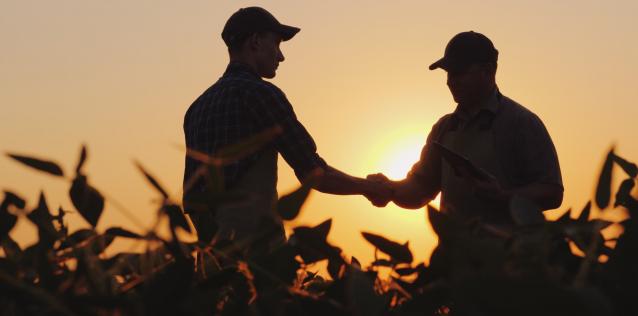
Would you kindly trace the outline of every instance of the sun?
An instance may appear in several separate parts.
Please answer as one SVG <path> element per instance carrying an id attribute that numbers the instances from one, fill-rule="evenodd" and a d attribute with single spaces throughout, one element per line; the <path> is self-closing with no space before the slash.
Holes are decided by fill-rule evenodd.
<path id="1" fill-rule="evenodd" d="M 375 157 L 369 161 L 372 169 L 385 175 L 392 180 L 404 180 L 414 164 L 419 161 L 421 152 L 426 140 L 426 136 L 424 136 L 422 131 L 416 128 L 405 128 L 402 130 L 396 130 L 389 134 L 383 139 L 379 140 L 372 156 Z M 438 209 L 440 205 L 440 194 L 429 203 Z"/>
<path id="2" fill-rule="evenodd" d="M 425 141 L 422 135 L 410 135 L 397 140 L 396 142 L 383 146 L 386 148 L 385 153 L 381 158 L 379 163 L 380 171 L 389 178 L 395 180 L 399 180 L 404 179 L 411 168 L 419 159 L 421 151 Z"/>

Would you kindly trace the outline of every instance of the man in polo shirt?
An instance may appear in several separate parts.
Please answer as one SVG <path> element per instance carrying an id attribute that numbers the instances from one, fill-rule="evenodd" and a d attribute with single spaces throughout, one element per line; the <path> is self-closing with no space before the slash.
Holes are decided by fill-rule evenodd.
<path id="1" fill-rule="evenodd" d="M 556 208 L 562 203 L 563 189 L 557 154 L 551 139 L 541 120 L 531 111 L 502 94 L 496 85 L 495 76 L 497 68 L 498 52 L 491 41 L 482 34 L 471 31 L 458 34 L 451 39 L 445 50 L 444 57 L 430 65 L 430 70 L 441 68 L 447 72 L 447 84 L 457 105 L 453 113 L 444 116 L 434 125 L 422 150 L 420 158 L 403 181 L 390 181 L 383 174 L 369 175 L 369 179 L 390 184 L 395 191 L 390 199 L 370 199 L 376 206 L 383 206 L 391 200 L 401 207 L 414 209 L 422 207 L 441 192 L 441 211 L 480 218 L 489 223 L 506 226 L 514 225 L 508 209 L 509 199 L 516 195 L 526 198 L 543 210 Z M 443 155 L 446 149 L 465 157 L 480 171 L 485 171 L 488 177 L 479 177 L 456 166 Z"/>
<path id="2" fill-rule="evenodd" d="M 223 187 L 229 194 L 243 196 L 241 200 L 218 207 L 214 214 L 208 210 L 194 210 L 196 203 L 190 203 L 205 194 L 208 185 L 205 177 L 200 177 L 197 170 L 201 170 L 202 162 L 191 155 L 186 155 L 184 181 L 184 200 L 185 210 L 192 219 L 201 241 L 208 242 L 215 236 L 219 239 L 240 239 L 251 236 L 265 218 L 278 224 L 279 240 L 283 239 L 283 228 L 273 212 L 273 206 L 277 198 L 277 162 L 279 153 L 292 168 L 300 181 L 304 181 L 311 174 L 318 174 L 314 188 L 322 192 L 343 195 L 363 194 L 369 197 L 383 198 L 391 193 L 386 185 L 360 178 L 352 177 L 329 166 L 317 153 L 316 146 L 311 136 L 297 118 L 290 103 L 283 92 L 273 84 L 261 78 L 275 78 L 277 66 L 285 59 L 279 47 L 282 41 L 288 41 L 301 29 L 279 23 L 272 14 L 259 7 L 247 7 L 236 12 L 227 20 L 221 36 L 228 48 L 230 61 L 223 76 L 194 101 L 184 116 L 184 129 L 187 148 L 193 152 L 214 156 L 222 149 L 268 131 L 279 131 L 271 143 L 244 157 L 223 166 Z"/>

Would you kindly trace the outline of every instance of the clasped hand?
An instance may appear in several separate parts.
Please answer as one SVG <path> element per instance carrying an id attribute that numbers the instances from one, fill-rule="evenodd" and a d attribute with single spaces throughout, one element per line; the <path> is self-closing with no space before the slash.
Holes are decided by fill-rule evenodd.
<path id="1" fill-rule="evenodd" d="M 367 199 L 375 206 L 380 207 L 384 207 L 392 200 L 394 192 L 393 182 L 384 175 L 380 173 L 368 175 L 366 178 L 368 181 L 368 185 L 370 189 L 368 193 L 364 194 Z"/>

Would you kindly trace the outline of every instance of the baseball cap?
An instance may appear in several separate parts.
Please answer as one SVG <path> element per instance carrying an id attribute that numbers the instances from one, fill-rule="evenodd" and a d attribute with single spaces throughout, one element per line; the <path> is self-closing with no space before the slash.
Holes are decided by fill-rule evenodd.
<path id="1" fill-rule="evenodd" d="M 282 24 L 270 13 L 266 10 L 260 7 L 247 7 L 237 10 L 227 21 L 221 35 L 227 46 L 241 38 L 259 32 L 270 31 L 281 35 L 282 40 L 286 41 L 292 38 L 296 33 L 300 31 L 300 28 L 295 27 Z"/>
<path id="2" fill-rule="evenodd" d="M 430 70 L 441 68 L 447 71 L 456 71 L 465 69 L 475 63 L 480 63 L 497 62 L 498 58 L 498 52 L 491 41 L 483 34 L 472 31 L 458 33 L 450 40 L 446 47 L 445 52 L 443 57 L 429 66 Z"/>

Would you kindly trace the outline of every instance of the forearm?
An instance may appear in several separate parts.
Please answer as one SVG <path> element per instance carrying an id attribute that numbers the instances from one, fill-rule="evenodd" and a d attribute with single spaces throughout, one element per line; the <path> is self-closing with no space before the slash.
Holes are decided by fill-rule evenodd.
<path id="1" fill-rule="evenodd" d="M 539 206 L 542 210 L 546 210 L 558 208 L 561 205 L 563 197 L 563 189 L 560 185 L 552 184 L 535 183 L 529 185 L 508 190 L 505 191 L 505 197 L 508 199 L 516 195 L 524 197 L 532 201 Z"/>
<path id="2" fill-rule="evenodd" d="M 395 204 L 403 208 L 412 209 L 417 209 L 421 208 L 431 201 L 436 196 L 436 192 L 428 192 L 428 190 L 419 184 L 409 179 L 405 179 L 400 181 L 392 181 L 392 186 L 394 190 L 392 200 Z"/>
<path id="3" fill-rule="evenodd" d="M 329 166 L 324 169 L 324 173 L 319 178 L 314 188 L 319 191 L 325 193 L 339 195 L 350 195 L 367 194 L 371 192 L 369 185 L 367 180 L 349 175 L 334 168 Z"/>

